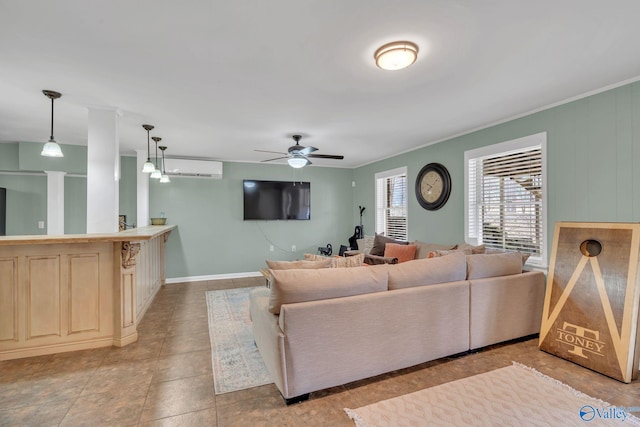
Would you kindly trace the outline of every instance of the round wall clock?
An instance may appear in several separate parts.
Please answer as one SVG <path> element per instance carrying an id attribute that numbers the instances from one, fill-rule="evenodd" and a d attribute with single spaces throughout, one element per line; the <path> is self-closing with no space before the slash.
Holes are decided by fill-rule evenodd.
<path id="1" fill-rule="evenodd" d="M 415 185 L 416 196 L 419 203 L 422 207 L 428 210 L 439 210 L 447 201 L 451 191 L 451 179 L 448 170 L 442 165 L 438 163 L 430 163 L 423 167 L 418 174 Z"/>

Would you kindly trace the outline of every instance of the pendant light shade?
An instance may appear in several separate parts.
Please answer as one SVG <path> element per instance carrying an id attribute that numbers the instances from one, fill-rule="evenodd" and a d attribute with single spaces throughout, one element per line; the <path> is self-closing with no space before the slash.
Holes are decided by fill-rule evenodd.
<path id="1" fill-rule="evenodd" d="M 155 158 L 154 169 L 151 173 L 150 178 L 156 179 L 160 179 L 162 177 L 162 173 L 157 164 L 158 162 L 158 143 L 162 138 L 153 136 L 155 137 L 150 138 L 153 139 L 155 143 Z"/>
<path id="2" fill-rule="evenodd" d="M 149 143 L 150 145 L 149 137 L 149 133 L 154 127 L 153 125 L 143 124 L 142 126 L 147 132 L 147 140 L 148 156 L 146 161 L 143 166 L 142 172 L 145 173 L 151 173 L 155 170 L 155 166 L 150 160 L 150 150 Z"/>
<path id="3" fill-rule="evenodd" d="M 53 129 L 54 125 L 54 100 L 60 98 L 61 94 L 57 92 L 49 90 L 43 90 L 44 95 L 51 99 L 51 132 L 49 141 L 45 144 L 41 152 L 41 156 L 52 157 L 64 157 L 61 148 L 57 142 L 55 141 Z"/>
<path id="4" fill-rule="evenodd" d="M 159 182 L 162 183 L 170 183 L 170 181 L 169 177 L 166 173 L 165 166 L 164 153 L 167 148 L 166 146 L 160 146 L 159 149 L 161 150 L 162 154 L 161 167 L 162 165 L 162 175 Z"/>

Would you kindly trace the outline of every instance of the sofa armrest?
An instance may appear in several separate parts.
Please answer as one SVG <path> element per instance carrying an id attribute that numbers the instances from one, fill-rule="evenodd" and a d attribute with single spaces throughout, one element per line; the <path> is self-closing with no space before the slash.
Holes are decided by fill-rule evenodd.
<path id="1" fill-rule="evenodd" d="M 365 263 L 369 265 L 388 264 L 397 264 L 398 262 L 398 258 L 396 257 L 387 257 L 368 254 L 365 254 L 364 264 Z"/>
<path id="2" fill-rule="evenodd" d="M 361 254 L 362 252 L 358 250 L 348 250 L 343 253 L 343 254 L 345 257 L 354 256 Z"/>

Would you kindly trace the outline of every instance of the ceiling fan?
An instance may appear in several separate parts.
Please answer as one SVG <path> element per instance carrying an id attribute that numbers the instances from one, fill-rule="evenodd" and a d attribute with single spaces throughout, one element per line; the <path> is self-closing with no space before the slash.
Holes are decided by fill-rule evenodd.
<path id="1" fill-rule="evenodd" d="M 299 142 L 302 137 L 301 135 L 292 135 L 293 140 L 295 141 L 295 145 L 289 147 L 287 153 L 261 150 L 255 150 L 253 151 L 260 152 L 280 154 L 283 156 L 265 160 L 261 162 L 268 162 L 281 159 L 287 159 L 289 165 L 294 168 L 302 168 L 313 163 L 307 158 L 313 158 L 336 159 L 341 160 L 345 157 L 341 155 L 311 154 L 318 150 L 317 148 L 311 146 L 305 147 L 300 145 Z"/>

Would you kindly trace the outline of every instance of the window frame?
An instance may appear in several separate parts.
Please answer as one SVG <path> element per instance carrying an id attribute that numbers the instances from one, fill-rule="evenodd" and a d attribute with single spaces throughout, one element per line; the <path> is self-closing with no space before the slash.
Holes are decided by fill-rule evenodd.
<path id="1" fill-rule="evenodd" d="M 379 213 L 380 209 L 387 209 L 387 206 L 381 207 L 379 205 L 380 198 L 378 193 L 379 185 L 379 181 L 383 179 L 385 180 L 397 176 L 405 175 L 405 198 L 404 202 L 405 220 L 405 233 L 408 241 L 408 197 L 409 199 L 408 190 L 408 179 L 407 166 L 397 168 L 376 173 L 374 179 L 374 194 L 375 214 L 374 223 L 375 233 L 379 234 L 382 233 L 387 237 L 386 220 L 383 225 L 384 229 L 380 230 Z M 384 198 L 386 200 L 386 194 Z"/>
<path id="2" fill-rule="evenodd" d="M 471 173 L 470 168 L 471 161 L 480 160 L 484 158 L 513 153 L 523 151 L 530 148 L 540 148 L 542 157 L 541 165 L 542 185 L 541 212 L 540 222 L 542 241 L 540 248 L 540 256 L 529 256 L 526 265 L 545 270 L 548 266 L 547 257 L 549 245 L 547 228 L 547 214 L 548 208 L 547 197 L 547 155 L 546 151 L 547 139 L 547 132 L 541 132 L 535 134 L 470 150 L 464 151 L 464 188 L 465 192 L 464 201 L 464 224 L 465 242 L 474 245 L 480 244 L 479 233 L 472 235 L 472 222 L 476 228 L 478 223 L 477 212 L 474 216 L 470 211 L 472 206 L 470 186 Z M 475 173 L 476 182 L 474 188 L 479 188 L 479 174 Z M 477 207 L 477 200 L 472 204 Z"/>

